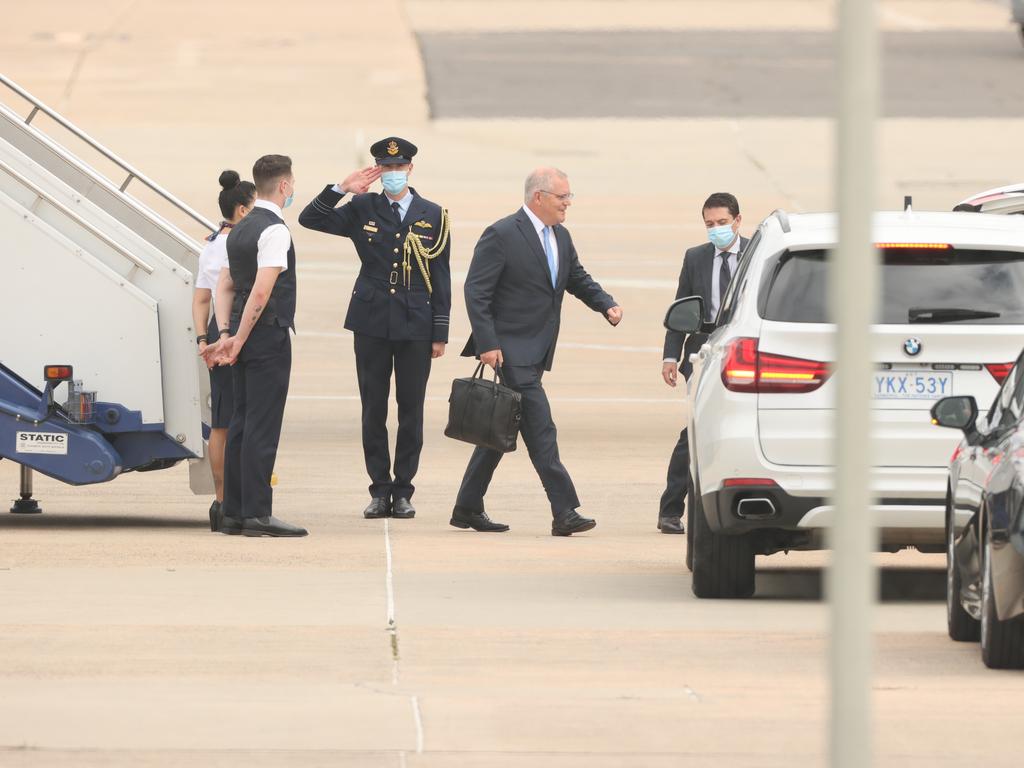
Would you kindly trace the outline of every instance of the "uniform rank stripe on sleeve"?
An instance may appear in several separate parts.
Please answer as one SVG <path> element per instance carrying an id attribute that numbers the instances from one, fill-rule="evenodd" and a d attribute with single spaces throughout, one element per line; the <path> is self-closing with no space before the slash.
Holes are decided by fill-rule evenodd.
<path id="1" fill-rule="evenodd" d="M 334 209 L 320 201 L 318 198 L 315 198 L 313 202 L 314 206 L 319 210 L 325 213 L 329 213 Z"/>

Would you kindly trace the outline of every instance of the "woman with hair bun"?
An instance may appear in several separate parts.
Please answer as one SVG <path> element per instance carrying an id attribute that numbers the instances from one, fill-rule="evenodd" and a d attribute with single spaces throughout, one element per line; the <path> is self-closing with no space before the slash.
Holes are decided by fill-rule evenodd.
<path id="1" fill-rule="evenodd" d="M 201 356 L 207 344 L 219 340 L 219 330 L 213 310 L 213 296 L 221 270 L 228 267 L 226 241 L 229 231 L 253 208 L 256 191 L 253 182 L 240 180 L 239 174 L 232 170 L 224 170 L 218 179 L 221 187 L 218 202 L 223 219 L 217 232 L 210 235 L 199 259 L 193 299 L 193 311 L 194 327 L 198 329 L 206 328 L 208 332 L 197 335 L 198 350 Z M 217 530 L 224 485 L 224 453 L 228 428 L 234 406 L 231 367 L 212 366 L 209 371 L 211 388 L 211 430 L 208 447 L 217 497 L 209 509 L 211 531 Z"/>

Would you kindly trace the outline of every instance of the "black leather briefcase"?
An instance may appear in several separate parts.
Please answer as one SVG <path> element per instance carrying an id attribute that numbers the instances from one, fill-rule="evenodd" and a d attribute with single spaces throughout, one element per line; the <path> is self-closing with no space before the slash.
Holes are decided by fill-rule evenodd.
<path id="1" fill-rule="evenodd" d="M 500 383 L 500 368 L 495 369 L 493 380 L 489 381 L 484 378 L 484 364 L 480 363 L 472 377 L 454 379 L 449 400 L 449 420 L 444 434 L 448 437 L 504 453 L 515 451 L 522 413 L 522 402 L 520 393 Z"/>

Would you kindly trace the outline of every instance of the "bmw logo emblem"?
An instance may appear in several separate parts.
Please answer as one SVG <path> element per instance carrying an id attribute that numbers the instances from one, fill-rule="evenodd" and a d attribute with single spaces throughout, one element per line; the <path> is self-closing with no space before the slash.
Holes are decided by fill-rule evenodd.
<path id="1" fill-rule="evenodd" d="M 922 351 L 922 344 L 919 339 L 911 338 L 904 341 L 903 348 L 906 354 L 911 357 L 916 356 Z"/>

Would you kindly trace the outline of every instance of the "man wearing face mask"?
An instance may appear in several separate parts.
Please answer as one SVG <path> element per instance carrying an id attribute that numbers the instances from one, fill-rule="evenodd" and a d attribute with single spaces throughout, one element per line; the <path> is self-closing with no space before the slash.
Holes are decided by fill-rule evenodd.
<path id="1" fill-rule="evenodd" d="M 736 197 L 728 193 L 713 193 L 702 205 L 702 215 L 709 242 L 688 249 L 685 254 L 675 299 L 700 295 L 704 300 L 707 321 L 714 321 L 748 240 L 740 236 L 741 215 Z M 681 520 L 690 481 L 687 429 L 683 429 L 671 456 L 667 474 L 667 485 L 659 504 L 658 528 L 663 534 L 682 534 L 684 530 Z M 683 377 L 688 378 L 692 369 L 689 357 L 698 350 L 707 338 L 702 334 L 692 334 L 684 339 L 684 334 L 668 331 L 665 336 L 662 373 L 665 384 L 676 387 L 681 362 Z"/>
<path id="2" fill-rule="evenodd" d="M 369 148 L 376 164 L 349 174 L 341 183 L 326 187 L 300 214 L 299 223 L 308 228 L 352 239 L 361 263 L 344 326 L 353 333 L 358 384 L 362 406 L 362 438 L 365 463 L 370 479 L 370 503 L 362 512 L 367 519 L 390 517 L 408 519 L 416 515 L 411 500 L 423 442 L 423 408 L 432 359 L 444 354 L 448 338 L 451 297 L 449 254 L 450 243 L 447 211 L 422 197 L 407 183 L 418 147 L 400 137 L 387 137 Z M 398 423 L 394 463 L 390 459 L 387 425 L 388 404 L 392 371 L 395 377 Z M 384 190 L 379 194 L 367 191 L 378 178 Z M 342 199 L 352 192 L 353 198 L 339 206 Z"/>
<path id="3" fill-rule="evenodd" d="M 205 348 L 202 355 L 210 363 L 231 365 L 235 405 L 228 430 L 224 464 L 224 500 L 216 527 L 220 532 L 232 535 L 290 537 L 307 535 L 307 530 L 273 517 L 271 477 L 276 458 L 290 378 L 291 341 L 296 303 L 295 248 L 281 212 L 293 201 L 295 184 L 290 157 L 268 154 L 258 159 L 252 168 L 257 197 L 251 212 L 232 229 L 226 240 L 228 267 L 221 269 L 214 306 L 221 339 Z"/>

